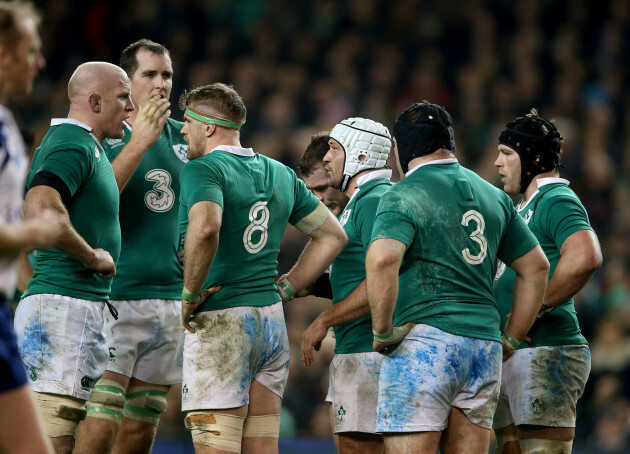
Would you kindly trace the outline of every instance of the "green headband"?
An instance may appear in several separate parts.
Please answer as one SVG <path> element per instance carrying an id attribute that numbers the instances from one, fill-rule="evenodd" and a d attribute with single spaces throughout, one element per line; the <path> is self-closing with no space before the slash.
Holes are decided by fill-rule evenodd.
<path id="1" fill-rule="evenodd" d="M 242 125 L 231 121 L 212 116 L 208 114 L 199 112 L 194 110 L 190 108 L 185 109 L 185 114 L 203 123 L 216 125 L 224 127 L 229 129 L 233 129 L 240 130 Z"/>

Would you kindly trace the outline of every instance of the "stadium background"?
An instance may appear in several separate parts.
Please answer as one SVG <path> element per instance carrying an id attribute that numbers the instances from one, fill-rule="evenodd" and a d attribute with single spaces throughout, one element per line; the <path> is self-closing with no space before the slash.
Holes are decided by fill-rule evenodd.
<path id="1" fill-rule="evenodd" d="M 458 159 L 488 180 L 498 184 L 494 163 L 498 133 L 506 122 L 536 106 L 544 118 L 554 118 L 565 140 L 562 173 L 584 202 L 602 244 L 605 261 L 588 286 L 575 299 L 584 334 L 592 345 L 593 368 L 586 392 L 580 403 L 575 453 L 630 453 L 630 294 L 630 115 L 630 90 L 626 85 L 630 47 L 630 3 L 626 0 L 432 0 L 195 0 L 75 1 L 35 1 L 44 18 L 41 30 L 47 66 L 36 81 L 34 96 L 15 106 L 19 120 L 31 133 L 36 146 L 46 132 L 50 118 L 67 116 L 66 84 L 76 65 L 92 59 L 117 63 L 122 48 L 139 38 L 150 38 L 169 47 L 174 65 L 173 105 L 186 87 L 219 81 L 233 84 L 247 103 L 248 117 L 242 133 L 242 143 L 260 153 L 280 160 L 295 169 L 310 134 L 327 129 L 348 116 L 364 116 L 392 126 L 395 118 L 408 104 L 425 99 L 443 105 L 454 116 Z M 327 388 L 327 366 L 333 352 L 330 340 L 307 369 L 296 360 L 302 331 L 327 304 L 314 299 L 293 302 L 285 306 L 293 356 L 284 407 L 281 452 L 332 452 L 327 410 L 323 402 Z M 178 395 L 174 389 L 168 412 L 162 419 L 154 452 L 191 452 L 189 434 L 184 430 Z M 278 270 L 285 271 L 293 262 L 304 240 L 289 228 Z M 182 113 L 174 105 L 172 117 L 182 120 Z"/>

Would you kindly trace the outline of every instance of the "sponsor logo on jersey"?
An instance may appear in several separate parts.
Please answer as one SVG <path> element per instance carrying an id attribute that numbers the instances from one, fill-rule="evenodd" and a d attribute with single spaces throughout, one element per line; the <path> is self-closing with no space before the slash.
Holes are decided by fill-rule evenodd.
<path id="1" fill-rule="evenodd" d="M 125 145 L 123 139 L 109 138 L 108 137 L 105 141 L 107 144 L 111 149 L 115 149 L 121 147 Z"/>
<path id="2" fill-rule="evenodd" d="M 533 214 L 533 211 L 530 209 L 529 209 L 523 218 L 523 219 L 527 225 L 530 221 Z"/>
<path id="3" fill-rule="evenodd" d="M 506 269 L 506 264 L 500 260 L 498 258 L 496 261 L 496 268 L 495 275 L 494 279 L 497 280 L 503 275 Z"/>
<path id="4" fill-rule="evenodd" d="M 346 224 L 350 216 L 352 210 L 345 210 L 342 214 L 339 220 L 340 224 L 343 226 Z"/>
<path id="5" fill-rule="evenodd" d="M 182 162 L 187 163 L 188 161 L 187 157 L 186 157 L 188 146 L 187 144 L 176 144 L 178 145 L 173 145 L 173 149 L 176 155 Z"/>
<path id="6" fill-rule="evenodd" d="M 144 199 L 147 207 L 151 210 L 157 212 L 164 212 L 169 210 L 173 207 L 175 200 L 175 194 L 171 187 L 172 178 L 168 171 L 161 169 L 155 169 L 148 172 L 145 176 L 145 180 L 155 182 L 153 189 L 147 192 Z"/>

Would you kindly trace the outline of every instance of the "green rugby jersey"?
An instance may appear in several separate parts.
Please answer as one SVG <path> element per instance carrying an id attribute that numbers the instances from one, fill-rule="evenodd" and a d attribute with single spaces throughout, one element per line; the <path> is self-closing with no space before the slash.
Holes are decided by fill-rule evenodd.
<path id="1" fill-rule="evenodd" d="M 391 170 L 378 170 L 362 176 L 357 180 L 359 186 L 353 195 L 339 219 L 348 237 L 348 244 L 333 262 L 330 278 L 333 294 L 333 304 L 340 302 L 350 294 L 366 277 L 365 266 L 365 255 L 371 239 L 373 223 L 380 199 L 387 190 L 393 185 L 389 180 L 391 176 Z M 371 317 L 367 316 L 360 319 L 333 327 L 336 341 L 335 353 L 340 354 L 366 352 L 372 352 L 373 335 Z"/>
<path id="2" fill-rule="evenodd" d="M 574 233 L 581 230 L 592 230 L 586 211 L 577 196 L 568 186 L 569 181 L 558 178 L 537 179 L 538 189 L 529 200 L 517 210 L 539 242 L 550 263 L 549 277 L 551 278 L 560 258 L 560 249 L 565 240 Z M 533 340 L 529 343 L 522 342 L 519 348 L 546 346 L 571 345 L 587 344 L 586 339 L 582 336 L 572 297 L 540 319 L 536 320 L 528 335 Z M 495 280 L 495 290 L 502 328 L 505 324 L 507 315 L 511 310 L 513 288 L 516 272 L 500 262 Z"/>
<path id="3" fill-rule="evenodd" d="M 120 195 L 120 223 L 122 238 L 121 254 L 117 267 L 117 275 L 113 281 L 110 300 L 162 299 L 180 299 L 182 290 L 183 274 L 181 264 L 178 257 L 178 238 L 179 178 L 186 159 L 187 145 L 180 131 L 184 124 L 169 118 L 156 142 L 146 153 Z M 110 161 L 114 160 L 131 138 L 131 126 L 127 123 L 123 139 L 106 139 L 104 145 L 105 151 Z"/>
<path id="4" fill-rule="evenodd" d="M 67 119 L 52 119 L 51 127 L 36 151 L 26 179 L 27 189 L 36 174 L 41 171 L 49 171 L 64 181 L 73 198 L 67 208 L 72 225 L 92 248 L 102 248 L 110 253 L 116 263 L 120 252 L 121 238 L 118 218 L 119 200 L 118 189 L 110 162 L 97 138 L 92 134 L 89 126 L 75 120 Z M 23 296 L 45 293 L 55 294 L 95 301 L 107 300 L 111 286 L 112 278 L 103 278 L 96 272 L 87 268 L 77 260 L 69 255 L 56 249 L 39 250 L 35 258 L 33 269 L 34 273 Z"/>
<path id="5" fill-rule="evenodd" d="M 493 292 L 493 269 L 496 256 L 508 264 L 537 246 L 536 239 L 516 212 L 511 200 L 505 193 L 486 182 L 473 172 L 460 166 L 455 158 L 428 162 L 411 170 L 403 180 L 393 186 L 383 197 L 379 206 L 373 229 L 372 241 L 383 238 L 399 240 L 407 246 L 400 270 L 398 298 L 394 313 L 394 325 L 399 326 L 409 322 L 427 324 L 455 335 L 500 341 L 499 317 Z"/>
<path id="6" fill-rule="evenodd" d="M 199 310 L 205 311 L 244 306 L 267 306 L 280 301 L 275 284 L 278 251 L 287 223 L 295 224 L 315 210 L 320 202 L 296 176 L 294 172 L 283 164 L 244 148 L 229 146 L 220 146 L 208 154 L 190 162 L 182 169 L 179 214 L 180 244 L 183 244 L 188 222 L 188 212 L 194 204 L 204 201 L 214 201 L 223 207 L 222 223 L 219 234 L 219 245 L 210 271 L 204 283 L 204 288 L 222 285 L 222 290 L 209 296 Z"/>

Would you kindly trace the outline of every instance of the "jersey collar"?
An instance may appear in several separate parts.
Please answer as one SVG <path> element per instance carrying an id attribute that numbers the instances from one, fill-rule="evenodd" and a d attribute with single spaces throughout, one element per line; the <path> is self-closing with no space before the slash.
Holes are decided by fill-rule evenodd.
<path id="1" fill-rule="evenodd" d="M 75 119 L 65 118 L 53 118 L 51 121 L 51 127 L 58 126 L 64 124 L 68 124 L 72 125 L 77 126 L 88 131 L 93 139 L 97 144 L 99 148 L 103 151 L 102 145 L 96 136 L 92 133 L 92 127 L 80 121 Z"/>
<path id="2" fill-rule="evenodd" d="M 526 208 L 529 204 L 539 192 L 539 189 L 545 186 L 552 184 L 563 184 L 568 186 L 571 183 L 567 180 L 562 178 L 556 177 L 547 177 L 545 178 L 541 178 L 536 181 L 538 189 L 531 196 L 524 205 L 522 199 L 517 206 L 517 211 L 519 212 Z"/>
<path id="3" fill-rule="evenodd" d="M 354 199 L 356 195 L 360 192 L 361 186 L 371 181 L 378 179 L 385 179 L 390 180 L 392 175 L 392 169 L 380 169 L 368 173 L 359 177 L 356 181 L 358 187 L 349 199 L 348 204 Z"/>
<path id="4" fill-rule="evenodd" d="M 222 145 L 214 148 L 211 153 L 216 150 L 224 151 L 235 155 L 247 157 L 251 157 L 256 156 L 252 148 L 243 148 L 234 146 Z"/>
<path id="5" fill-rule="evenodd" d="M 53 118 L 51 121 L 51 127 L 60 125 L 65 124 L 69 124 L 77 126 L 82 128 L 90 132 L 92 131 L 92 127 L 80 121 L 75 119 L 65 118 Z"/>
<path id="6" fill-rule="evenodd" d="M 408 177 L 419 168 L 429 165 L 438 165 L 447 164 L 458 163 L 458 162 L 457 158 L 447 158 L 445 159 L 441 159 L 429 161 L 418 166 L 408 171 L 405 175 L 405 177 Z"/>

